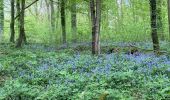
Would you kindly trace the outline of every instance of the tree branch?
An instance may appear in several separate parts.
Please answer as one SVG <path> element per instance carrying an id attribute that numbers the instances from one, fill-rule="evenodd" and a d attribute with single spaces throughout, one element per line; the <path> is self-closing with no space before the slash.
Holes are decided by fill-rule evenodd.
<path id="1" fill-rule="evenodd" d="M 23 9 L 25 10 L 34 4 L 38 1 L 40 0 L 36 0 L 34 1 L 30 4 Z M 16 19 L 20 16 L 21 12 L 20 10 L 20 13 L 14 18 Z"/>

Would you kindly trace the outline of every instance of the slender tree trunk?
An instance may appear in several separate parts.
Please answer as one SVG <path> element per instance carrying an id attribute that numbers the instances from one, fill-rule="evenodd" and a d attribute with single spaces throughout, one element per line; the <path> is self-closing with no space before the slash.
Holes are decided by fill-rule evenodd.
<path id="1" fill-rule="evenodd" d="M 90 0 L 91 15 L 92 25 L 92 54 L 98 54 L 96 55 L 100 54 L 100 39 L 99 41 L 100 37 L 100 26 L 101 12 L 101 0 L 95 0 L 97 1 L 93 0 Z"/>
<path id="2" fill-rule="evenodd" d="M 60 16 L 59 12 L 60 14 L 60 4 L 57 4 L 57 5 L 56 9 L 57 7 L 56 14 L 56 30 L 57 30 L 60 23 L 59 22 Z M 59 0 L 56 1 L 59 2 Z"/>
<path id="3" fill-rule="evenodd" d="M 158 3 L 157 10 L 157 22 L 158 32 L 160 35 L 160 39 L 163 40 L 165 39 L 163 27 L 162 20 L 162 2 L 164 1 L 160 0 L 157 0 L 157 5 Z"/>
<path id="4" fill-rule="evenodd" d="M 136 24 L 136 18 L 135 11 L 136 7 L 135 9 L 135 4 L 134 0 L 130 0 L 129 3 L 130 3 L 133 15 L 133 20 Z"/>
<path id="5" fill-rule="evenodd" d="M 23 11 L 22 19 L 23 21 L 23 43 L 26 44 L 27 44 L 27 42 L 25 30 L 25 20 L 24 22 L 25 19 L 25 0 L 23 2 L 24 4 L 22 4 L 23 8 L 22 7 Z M 20 20 L 21 20 L 21 19 L 20 18 Z"/>
<path id="6" fill-rule="evenodd" d="M 17 10 L 16 15 L 20 15 L 21 11 L 21 1 L 20 0 L 16 0 L 16 6 Z M 20 30 L 21 26 L 20 28 L 21 22 L 20 24 L 21 18 L 21 16 L 19 16 L 17 17 L 18 27 L 17 25 L 18 29 L 18 34 L 20 34 Z M 26 44 L 27 41 L 26 40 L 25 32 L 24 30 L 23 36 L 23 40 Z M 18 38 L 17 42 L 19 40 Z"/>
<path id="7" fill-rule="evenodd" d="M 20 15 L 21 11 L 21 0 L 16 0 L 16 1 L 17 14 L 15 15 Z M 17 20 L 18 22 L 18 32 L 20 35 L 20 27 L 21 29 L 20 24 L 21 16 L 18 16 Z M 25 31 L 23 33 L 23 41 L 26 45 L 27 41 Z M 24 9 L 24 17 L 25 15 L 25 7 Z M 24 6 L 25 6 L 25 5 L 24 4 Z M 25 30 L 25 29 L 24 28 L 24 30 Z M 19 39 L 18 38 L 18 40 L 19 40 Z"/>
<path id="8" fill-rule="evenodd" d="M 150 4 L 151 18 L 151 33 L 153 44 L 154 53 L 155 52 L 159 52 L 160 48 L 159 45 L 159 41 L 157 33 L 157 11 L 156 7 L 157 9 L 156 4 L 156 0 L 150 0 Z"/>
<path id="9" fill-rule="evenodd" d="M 35 5 L 35 9 L 36 19 L 38 20 L 39 15 L 38 10 L 39 6 L 38 8 L 38 3 L 36 1 Z"/>
<path id="10" fill-rule="evenodd" d="M 100 29 L 101 15 L 101 0 L 96 0 L 96 24 L 95 22 L 96 26 L 95 24 L 96 28 L 96 38 L 97 46 L 96 44 L 97 48 L 97 53 L 100 54 Z"/>
<path id="11" fill-rule="evenodd" d="M 168 8 L 168 19 L 169 25 L 168 23 L 169 31 L 169 41 L 170 39 L 170 0 L 167 0 Z"/>
<path id="12" fill-rule="evenodd" d="M 67 43 L 66 42 L 66 25 L 65 12 L 65 0 L 61 0 L 61 11 L 60 9 L 61 16 L 61 20 L 62 32 L 63 44 Z"/>
<path id="13" fill-rule="evenodd" d="M 121 22 L 120 21 L 121 25 L 123 21 L 123 0 L 117 0 L 118 10 L 119 18 Z"/>
<path id="14" fill-rule="evenodd" d="M 74 0 L 72 1 L 71 10 L 71 21 L 72 33 L 73 38 L 72 36 L 73 39 L 73 42 L 76 42 L 77 40 L 77 13 L 76 15 L 77 11 L 76 12 L 77 9 L 76 4 L 76 0 Z"/>
<path id="15" fill-rule="evenodd" d="M 95 45 L 96 44 L 95 41 L 95 13 L 96 15 L 95 6 L 95 1 L 94 0 L 90 0 L 91 16 L 92 28 L 92 54 L 96 54 L 96 50 Z"/>
<path id="16" fill-rule="evenodd" d="M 118 19 L 117 17 L 118 22 L 117 20 L 119 32 L 122 32 L 123 30 L 123 26 L 124 28 L 123 23 L 123 0 L 117 0 L 117 4 L 118 12 Z"/>
<path id="17" fill-rule="evenodd" d="M 16 0 L 16 15 L 19 15 L 20 13 L 20 9 L 21 11 L 20 6 L 20 0 Z M 18 29 L 19 31 L 20 25 L 19 26 L 20 19 L 20 15 L 17 19 L 18 23 Z M 20 32 L 18 32 L 18 33 L 19 33 Z"/>
<path id="18" fill-rule="evenodd" d="M 0 3 L 0 39 L 2 35 L 4 30 L 4 0 L 1 0 Z"/>
<path id="19" fill-rule="evenodd" d="M 50 21 L 50 11 L 49 2 L 48 1 L 50 0 L 45 0 L 46 7 L 47 9 L 47 13 L 49 21 Z"/>
<path id="20" fill-rule="evenodd" d="M 55 32 L 55 23 L 56 21 L 55 18 L 56 20 L 55 16 L 54 5 L 53 1 L 50 1 L 51 13 L 51 26 L 52 32 Z"/>
<path id="21" fill-rule="evenodd" d="M 27 44 L 27 40 L 25 30 L 25 26 L 24 24 L 23 33 L 23 40 L 24 44 Z"/>
<path id="22" fill-rule="evenodd" d="M 24 18 L 25 12 L 24 7 L 25 9 L 25 0 L 22 0 L 20 1 L 21 5 L 21 9 L 20 20 L 19 24 L 20 28 L 19 30 L 20 34 L 19 35 L 19 39 L 18 39 L 16 47 L 19 48 L 22 46 L 22 43 L 25 37 L 24 23 Z"/>
<path id="23" fill-rule="evenodd" d="M 10 42 L 13 42 L 14 44 L 15 40 L 15 26 L 14 28 L 15 22 L 15 1 L 13 0 L 11 0 L 11 17 L 10 30 L 11 34 L 10 38 Z"/>

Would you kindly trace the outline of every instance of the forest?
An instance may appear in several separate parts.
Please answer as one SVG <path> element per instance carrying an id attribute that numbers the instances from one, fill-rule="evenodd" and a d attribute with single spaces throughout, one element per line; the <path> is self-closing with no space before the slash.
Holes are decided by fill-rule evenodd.
<path id="1" fill-rule="evenodd" d="M 170 0 L 0 0 L 0 100 L 170 100 Z"/>

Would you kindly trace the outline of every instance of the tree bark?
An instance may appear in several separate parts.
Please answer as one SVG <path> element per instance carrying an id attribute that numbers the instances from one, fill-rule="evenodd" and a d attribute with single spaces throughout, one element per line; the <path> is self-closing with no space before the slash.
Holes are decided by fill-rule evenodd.
<path id="1" fill-rule="evenodd" d="M 55 32 L 55 23 L 56 21 L 55 18 L 56 20 L 55 16 L 54 5 L 53 1 L 50 1 L 51 13 L 51 26 L 52 32 Z"/>
<path id="2" fill-rule="evenodd" d="M 16 14 L 19 15 L 20 13 L 20 9 L 21 11 L 20 6 L 20 0 L 16 0 Z M 17 16 L 18 27 L 18 31 L 20 27 L 19 23 L 20 21 L 20 16 L 18 18 Z"/>
<path id="3" fill-rule="evenodd" d="M 101 0 L 96 0 L 96 26 L 95 24 L 96 28 L 96 35 L 97 49 L 97 53 L 100 54 L 100 29 L 101 15 Z"/>
<path id="4" fill-rule="evenodd" d="M 157 5 L 158 3 L 157 10 L 157 22 L 158 32 L 160 36 L 160 39 L 163 40 L 165 39 L 163 27 L 162 20 L 162 2 L 164 1 L 160 0 L 157 0 Z"/>
<path id="5" fill-rule="evenodd" d="M 156 0 L 150 0 L 150 5 L 151 19 L 151 33 L 153 44 L 154 53 L 155 52 L 159 52 L 160 48 L 159 45 L 159 41 L 157 33 L 157 11 L 156 7 L 157 9 L 156 4 Z"/>
<path id="6" fill-rule="evenodd" d="M 56 12 L 56 16 L 55 14 L 56 18 L 56 31 L 58 28 L 60 27 L 58 27 L 60 23 L 59 24 L 60 14 L 60 6 L 62 5 L 58 4 L 57 5 L 56 9 L 57 7 Z M 59 0 L 56 1 L 59 2 Z"/>
<path id="7" fill-rule="evenodd" d="M 76 41 L 77 43 L 77 13 L 76 15 L 77 11 L 76 12 L 77 9 L 76 4 L 76 0 L 74 0 L 72 1 L 71 10 L 71 22 L 72 32 L 72 36 L 74 44 Z"/>
<path id="8" fill-rule="evenodd" d="M 24 10 L 25 6 L 25 0 L 22 0 L 20 1 L 21 5 L 21 9 L 20 20 L 19 24 L 20 28 L 19 30 L 20 34 L 19 35 L 19 39 L 18 39 L 16 47 L 19 48 L 23 45 L 22 44 L 23 40 L 26 40 L 23 38 L 26 38 L 25 33 L 24 26 L 24 22 L 25 8 Z"/>
<path id="9" fill-rule="evenodd" d="M 35 10 L 36 18 L 38 21 L 39 14 L 38 10 L 39 6 L 38 8 L 38 3 L 36 1 L 35 6 Z"/>
<path id="10" fill-rule="evenodd" d="M 65 0 L 61 0 L 61 11 L 60 9 L 61 16 L 61 20 L 62 32 L 63 44 L 67 43 L 66 42 L 66 26 L 65 13 Z"/>
<path id="11" fill-rule="evenodd" d="M 49 8 L 50 5 L 48 1 L 49 0 L 45 0 L 46 7 L 47 9 L 47 13 L 49 21 L 50 21 L 50 6 Z"/>
<path id="12" fill-rule="evenodd" d="M 2 35 L 4 30 L 4 0 L 1 0 L 0 3 L 0 39 Z"/>
<path id="13" fill-rule="evenodd" d="M 136 9 L 134 0 L 130 0 L 129 2 L 131 6 L 133 16 L 133 20 L 135 24 L 136 22 L 137 19 L 135 13 L 136 15 L 135 10 Z"/>
<path id="14" fill-rule="evenodd" d="M 124 28 L 123 21 L 123 15 L 124 17 L 123 12 L 123 0 L 117 0 L 117 11 L 118 9 L 117 13 L 118 11 L 117 21 L 118 33 L 123 32 L 123 26 Z"/>
<path id="15" fill-rule="evenodd" d="M 13 0 L 11 0 L 11 17 L 10 30 L 11 34 L 10 38 L 10 42 L 13 42 L 14 44 L 15 40 L 15 26 L 14 28 L 15 22 L 15 1 Z"/>
<path id="16" fill-rule="evenodd" d="M 101 12 L 101 0 L 90 0 L 91 15 L 92 27 L 92 53 L 93 55 L 97 55 L 100 54 L 100 26 Z"/>
<path id="17" fill-rule="evenodd" d="M 169 33 L 169 41 L 170 39 L 170 0 L 167 0 L 168 8 L 168 22 L 169 24 L 168 23 Z"/>
<path id="18" fill-rule="evenodd" d="M 95 9 L 95 5 L 94 0 L 90 0 L 90 5 L 91 15 L 92 29 L 92 54 L 96 54 L 96 48 L 94 47 L 96 47 L 95 43 L 96 45 L 95 40 L 95 16 L 96 12 Z"/>
<path id="19" fill-rule="evenodd" d="M 34 1 L 23 9 L 25 10 L 34 4 L 38 2 L 36 1 L 40 1 L 38 0 L 36 0 Z M 20 12 L 17 16 L 16 14 L 15 20 L 16 19 L 20 16 Z"/>

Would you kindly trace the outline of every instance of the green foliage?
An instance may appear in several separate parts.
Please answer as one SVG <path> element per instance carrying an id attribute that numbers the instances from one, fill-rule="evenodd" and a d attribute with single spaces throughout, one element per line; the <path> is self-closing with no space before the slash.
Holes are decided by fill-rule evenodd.
<path id="1" fill-rule="evenodd" d="M 36 46 L 31 45 L 26 46 L 22 49 L 16 49 L 11 46 L 7 45 L 0 45 L 4 49 L 0 52 L 7 52 L 1 56 L 0 61 L 0 99 L 19 99 L 30 100 L 35 99 L 42 100 L 46 99 L 53 100 L 85 100 L 98 99 L 107 93 L 106 100 L 110 100 L 124 99 L 128 100 L 145 99 L 151 99 L 158 100 L 168 98 L 170 89 L 169 88 L 170 83 L 169 74 L 169 58 L 165 56 L 158 57 L 154 55 L 150 54 L 139 54 L 138 56 L 132 55 L 122 54 L 124 53 L 104 55 L 99 57 L 95 56 L 88 55 L 84 53 L 79 54 L 75 54 L 77 51 L 69 49 L 56 51 L 52 48 L 47 49 L 47 46 L 42 45 Z"/>
<path id="2" fill-rule="evenodd" d="M 169 54 L 170 50 L 170 46 L 168 42 L 160 42 L 161 50 L 166 51 L 164 55 L 157 56 L 147 51 L 152 49 L 152 44 L 145 41 L 150 41 L 150 16 L 149 1 L 134 0 L 130 0 L 131 2 L 124 2 L 120 5 L 117 1 L 109 0 L 103 0 L 102 5 L 101 33 L 100 37 L 101 41 L 101 49 L 103 54 L 99 56 L 88 55 L 91 50 L 91 26 L 89 7 L 89 0 L 77 0 L 77 42 L 86 42 L 81 46 L 76 46 L 66 49 L 58 49 L 50 44 L 56 44 L 58 45 L 62 43 L 62 38 L 60 20 L 60 11 L 55 4 L 56 22 L 56 28 L 55 32 L 52 32 L 50 22 L 49 13 L 46 8 L 42 10 L 39 7 L 41 3 L 37 3 L 40 13 L 35 16 L 33 9 L 29 7 L 26 11 L 25 22 L 25 30 L 27 38 L 29 44 L 23 45 L 23 49 L 16 49 L 14 44 L 0 44 L 0 99 L 5 100 L 73 100 L 104 100 L 102 99 L 111 100 L 160 100 L 162 99 L 169 100 L 170 96 L 170 58 Z M 66 20 L 67 40 L 68 46 L 74 37 L 71 31 L 71 18 L 70 9 L 73 2 L 71 0 L 66 3 Z M 167 7 L 163 6 L 166 0 L 163 0 L 162 9 L 162 21 L 164 30 L 163 31 L 166 38 L 168 34 Z M 7 12 L 5 12 L 5 20 L 3 42 L 9 41 L 10 30 L 9 28 L 10 18 Z M 124 47 L 128 41 L 138 47 L 143 47 L 146 51 L 136 50 L 136 54 L 132 55 L 128 52 L 135 48 Z M 109 49 L 116 48 L 120 48 L 120 51 L 109 54 L 105 54 Z M 16 40 L 18 37 L 18 28 L 16 27 Z M 115 46 L 112 44 L 120 44 L 119 46 Z M 41 6 L 46 6 L 44 2 Z M 45 45 L 40 44 L 45 42 Z"/>
<path id="3" fill-rule="evenodd" d="M 124 41 L 128 42 L 139 41 L 146 41 L 151 40 L 150 31 L 150 18 L 149 14 L 150 12 L 149 5 L 149 1 L 131 0 L 131 2 L 124 2 L 123 1 L 121 13 L 120 10 L 119 6 L 116 1 L 108 0 L 107 1 L 103 1 L 102 6 L 101 30 L 101 41 L 115 41 Z M 28 42 L 33 43 L 46 43 L 61 44 L 62 42 L 62 38 L 60 20 L 60 13 L 58 9 L 56 3 L 55 5 L 56 20 L 55 25 L 56 23 L 56 31 L 54 32 L 51 31 L 50 19 L 47 17 L 49 13 L 48 11 L 39 14 L 38 16 L 35 16 L 34 11 L 30 10 L 26 10 L 27 16 L 25 16 L 25 29 L 27 37 Z M 92 41 L 91 40 L 91 22 L 90 18 L 89 5 L 88 7 L 89 2 L 78 0 L 77 1 L 77 37 L 76 35 L 78 42 Z M 67 39 L 68 43 L 72 42 L 74 36 L 73 35 L 71 31 L 71 18 L 70 7 L 72 3 L 72 1 L 68 1 L 66 4 L 66 27 Z M 163 33 L 165 35 L 165 39 L 167 40 L 168 34 L 168 25 L 167 8 L 165 2 L 167 1 L 163 0 L 162 9 L 162 13 Z M 6 16 L 5 17 L 5 24 L 4 31 L 5 33 L 3 39 L 5 41 L 9 41 L 9 37 L 10 33 L 9 25 L 10 21 L 9 22 L 10 17 L 9 17 L 7 12 L 5 12 Z M 18 31 L 16 26 L 16 40 L 18 36 Z M 39 1 L 37 5 L 40 5 Z M 32 2 L 27 2 L 28 4 Z M 42 5 L 45 6 L 47 5 Z M 16 25 L 17 27 L 17 22 Z M 159 35 L 161 34 L 160 32 Z"/>

